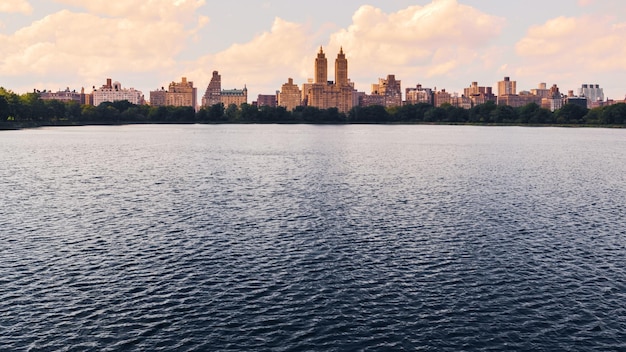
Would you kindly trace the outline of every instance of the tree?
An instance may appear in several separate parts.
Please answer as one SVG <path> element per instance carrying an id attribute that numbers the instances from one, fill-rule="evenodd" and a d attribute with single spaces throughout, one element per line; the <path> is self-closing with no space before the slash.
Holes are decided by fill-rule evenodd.
<path id="1" fill-rule="evenodd" d="M 230 104 L 226 109 L 224 113 L 225 119 L 229 122 L 237 122 L 239 117 L 239 109 L 236 104 Z"/>
<path id="2" fill-rule="evenodd" d="M 447 113 L 445 108 L 443 107 L 434 107 L 426 112 L 424 115 L 424 121 L 429 122 L 444 122 L 447 117 Z"/>
<path id="3" fill-rule="evenodd" d="M 491 122 L 498 123 L 510 123 L 514 122 L 517 118 L 516 112 L 514 108 L 508 105 L 498 105 L 491 113 Z"/>
<path id="4" fill-rule="evenodd" d="M 584 121 L 583 118 L 587 114 L 588 110 L 587 108 L 576 104 L 569 103 L 562 106 L 563 107 L 555 112 L 556 122 L 560 124 L 567 124 L 571 123 L 576 124 Z"/>
<path id="5" fill-rule="evenodd" d="M 607 124 L 624 124 L 626 121 L 626 104 L 622 103 L 616 104 L 604 107 L 602 113 L 602 120 Z"/>
<path id="6" fill-rule="evenodd" d="M 483 104 L 476 105 L 470 109 L 469 113 L 468 122 L 474 122 L 487 123 L 491 122 L 492 113 L 498 106 L 492 101 L 488 101 Z"/>

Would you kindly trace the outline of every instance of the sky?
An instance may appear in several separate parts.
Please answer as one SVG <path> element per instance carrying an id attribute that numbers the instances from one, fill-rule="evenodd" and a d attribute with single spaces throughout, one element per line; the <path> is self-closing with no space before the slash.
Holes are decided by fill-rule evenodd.
<path id="1" fill-rule="evenodd" d="M 334 80 L 334 59 L 342 46 L 349 63 L 349 76 L 357 90 L 370 93 L 371 85 L 390 74 L 402 81 L 402 89 L 418 85 L 460 93 L 475 80 L 481 86 L 495 86 L 506 76 L 517 82 L 518 91 L 536 89 L 539 83 L 557 84 L 562 93 L 580 88 L 583 83 L 599 84 L 608 98 L 622 100 L 626 95 L 626 2 L 622 0 L 537 0 L 515 1 L 487 0 L 325 0 L 307 1 L 281 0 L 242 0 L 236 1 L 188 0 L 0 0 L 0 85 L 19 94 L 39 90 L 90 90 L 101 87 L 109 77 L 124 87 L 140 89 L 148 100 L 150 92 L 186 77 L 198 88 L 198 96 L 202 96 L 215 69 L 222 75 L 222 89 L 248 88 L 250 103 L 260 94 L 274 94 L 291 77 L 298 86 L 314 76 L 314 60 L 320 47 L 324 48 L 329 64 L 329 80 Z"/>

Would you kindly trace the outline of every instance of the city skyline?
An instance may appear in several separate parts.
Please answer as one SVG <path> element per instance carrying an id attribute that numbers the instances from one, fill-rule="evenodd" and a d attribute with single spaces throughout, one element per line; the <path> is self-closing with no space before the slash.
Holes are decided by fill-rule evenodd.
<path id="1" fill-rule="evenodd" d="M 493 87 L 505 76 L 517 81 L 518 91 L 535 89 L 539 83 L 557 84 L 563 92 L 580 88 L 582 84 L 600 84 L 607 98 L 623 100 L 626 90 L 622 84 L 626 79 L 626 23 L 619 20 L 626 17 L 626 6 L 617 1 L 557 1 L 547 4 L 534 0 L 520 4 L 487 4 L 483 1 L 464 0 L 343 2 L 317 1 L 315 5 L 295 4 L 286 1 L 242 2 L 232 5 L 201 0 L 119 1 L 106 2 L 10 0 L 0 5 L 0 41 L 4 54 L 0 60 L 0 85 L 19 93 L 40 89 L 56 90 L 98 87 L 108 76 L 140 91 L 148 98 L 149 92 L 164 86 L 177 77 L 188 77 L 203 91 L 215 70 L 223 74 L 222 87 L 226 89 L 248 86 L 250 103 L 260 94 L 274 94 L 290 77 L 299 86 L 315 76 L 311 56 L 321 45 L 326 52 L 337 53 L 342 46 L 350 63 L 350 78 L 357 90 L 369 93 L 370 85 L 391 73 L 403 81 L 403 89 L 419 85 L 461 93 L 473 82 Z M 334 77 L 334 69 L 329 68 L 329 77 Z"/>

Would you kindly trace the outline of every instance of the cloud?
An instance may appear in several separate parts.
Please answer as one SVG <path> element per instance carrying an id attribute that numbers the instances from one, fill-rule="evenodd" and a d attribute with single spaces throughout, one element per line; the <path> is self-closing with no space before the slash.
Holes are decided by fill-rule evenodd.
<path id="1" fill-rule="evenodd" d="M 582 7 L 588 6 L 594 4 L 596 0 L 578 0 L 578 5 Z"/>
<path id="2" fill-rule="evenodd" d="M 176 67 L 176 55 L 184 49 L 188 38 L 193 37 L 200 27 L 206 24 L 208 19 L 195 13 L 203 1 L 180 0 L 174 1 L 160 1 L 163 8 L 146 6 L 143 1 L 134 0 L 109 2 L 97 1 L 88 2 L 68 0 L 58 0 L 66 4 L 85 7 L 87 12 L 75 12 L 64 10 L 49 15 L 24 27 L 9 35 L 0 35 L 0 47 L 4 48 L 0 64 L 0 75 L 11 76 L 31 75 L 40 80 L 44 77 L 57 76 L 63 77 L 65 81 L 100 82 L 116 73 L 132 75 L 144 72 L 158 72 Z M 145 2 L 151 4 L 160 0 Z M 138 11 L 131 11 L 134 5 Z"/>
<path id="3" fill-rule="evenodd" d="M 250 91 L 257 90 L 268 93 L 275 92 L 290 76 L 301 84 L 314 75 L 314 60 L 320 45 L 324 46 L 329 64 L 329 80 L 333 77 L 334 60 L 341 46 L 349 59 L 349 77 L 357 83 L 357 90 L 368 90 L 371 83 L 390 72 L 407 79 L 411 76 L 434 77 L 449 75 L 469 64 L 479 62 L 479 66 L 488 64 L 495 65 L 493 58 L 487 59 L 488 54 L 492 56 L 496 52 L 488 47 L 490 42 L 498 36 L 504 23 L 503 19 L 486 14 L 468 6 L 459 4 L 456 0 L 435 0 L 426 6 L 412 6 L 394 13 L 386 13 L 372 6 L 363 6 L 354 13 L 351 25 L 346 28 L 334 28 L 322 39 L 305 25 L 289 22 L 279 18 L 274 21 L 271 30 L 258 35 L 246 43 L 233 45 L 223 52 L 207 55 L 189 65 L 196 68 L 189 76 L 201 77 L 200 82 L 209 81 L 212 70 L 219 70 L 222 75 L 223 86 L 241 88 L 246 82 Z"/>
<path id="4" fill-rule="evenodd" d="M 194 78 L 198 81 L 208 83 L 214 70 L 218 70 L 222 76 L 222 88 L 242 88 L 245 83 L 256 92 L 269 94 L 275 92 L 289 77 L 302 79 L 307 76 L 308 66 L 314 67 L 310 57 L 316 53 L 311 39 L 314 35 L 306 25 L 290 22 L 276 17 L 270 30 L 257 35 L 247 43 L 234 44 L 225 50 L 215 54 L 208 54 L 188 64 L 187 75 Z"/>
<path id="5" fill-rule="evenodd" d="M 64 0 L 56 0 L 56 2 L 83 8 L 92 14 L 131 19 L 139 19 L 143 21 L 152 20 L 187 20 L 193 17 L 194 12 L 205 4 L 205 0 L 152 0 L 148 1 L 142 0 L 104 1 Z"/>
<path id="6" fill-rule="evenodd" d="M 3 0 L 0 3 L 0 13 L 20 13 L 30 15 L 33 9 L 29 2 L 26 0 Z"/>
<path id="7" fill-rule="evenodd" d="M 386 69 L 400 77 L 417 79 L 417 77 L 437 77 L 453 75 L 462 68 L 478 63 L 478 66 L 493 65 L 493 57 L 487 60 L 483 52 L 488 51 L 495 53 L 489 46 L 492 41 L 498 37 L 504 25 L 504 19 L 487 14 L 467 5 L 460 4 L 455 0 L 435 0 L 424 6 L 412 6 L 394 13 L 385 13 L 380 9 L 367 5 L 361 7 L 354 15 L 350 26 L 333 34 L 330 39 L 330 50 L 337 50 L 341 45 L 349 56 L 351 76 L 357 80 L 368 80 L 373 83 L 372 68 Z"/>
<path id="8" fill-rule="evenodd" d="M 609 18 L 583 17 L 559 17 L 548 21 L 542 25 L 531 27 L 528 31 L 527 35 L 516 44 L 516 52 L 537 70 L 544 70 L 549 68 L 553 71 L 575 71 L 577 67 L 583 67 L 587 70 L 594 72 L 599 72 L 616 70 L 623 71 L 626 66 L 626 23 L 616 23 Z"/>
<path id="9" fill-rule="evenodd" d="M 523 63 L 510 66 L 510 74 L 529 81 L 557 83 L 564 90 L 580 87 L 580 83 L 599 83 L 613 91 L 622 91 L 621 83 L 626 79 L 626 22 L 616 22 L 614 18 L 602 18 L 594 16 L 585 16 L 581 17 L 559 17 L 549 20 L 541 25 L 531 27 L 525 36 L 515 45 L 515 51 Z"/>

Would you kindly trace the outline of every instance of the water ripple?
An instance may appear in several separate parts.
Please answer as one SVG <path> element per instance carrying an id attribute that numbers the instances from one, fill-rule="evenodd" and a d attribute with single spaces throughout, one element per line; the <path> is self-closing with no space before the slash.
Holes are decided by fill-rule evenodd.
<path id="1" fill-rule="evenodd" d="M 626 349 L 626 280 L 624 131 L 410 126 L 118 126 L 44 129 L 6 132 L 0 142 L 0 196 L 3 206 L 0 247 L 0 349 L 15 350 L 105 351 L 128 350 L 313 351 L 378 350 L 459 351 L 545 350 L 598 351 Z"/>

